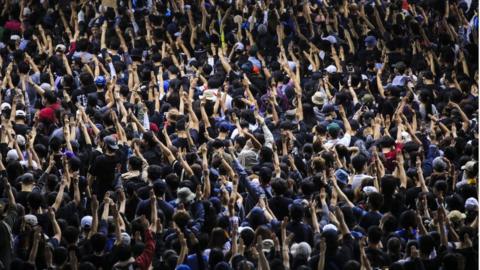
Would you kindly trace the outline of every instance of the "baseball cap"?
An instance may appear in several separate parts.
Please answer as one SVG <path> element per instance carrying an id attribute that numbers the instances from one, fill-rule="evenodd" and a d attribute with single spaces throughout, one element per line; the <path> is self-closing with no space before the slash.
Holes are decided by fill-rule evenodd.
<path id="1" fill-rule="evenodd" d="M 191 267 L 189 265 L 185 264 L 181 264 L 179 265 L 174 269 L 177 270 L 191 270 Z"/>
<path id="2" fill-rule="evenodd" d="M 337 42 L 337 40 L 335 36 L 331 35 L 330 35 L 326 37 L 322 37 L 321 39 L 325 41 L 327 41 L 332 44 L 336 44 Z"/>
<path id="3" fill-rule="evenodd" d="M 364 192 L 368 195 L 372 194 L 370 193 L 378 192 L 378 190 L 373 186 L 366 186 L 363 188 L 363 192 Z"/>
<path id="4" fill-rule="evenodd" d="M 468 210 L 477 210 L 478 208 L 478 200 L 476 198 L 472 197 L 468 198 L 465 202 L 465 208 Z"/>
<path id="5" fill-rule="evenodd" d="M 11 109 L 11 105 L 9 103 L 5 102 L 0 105 L 0 110 L 2 111 L 6 109 Z"/>
<path id="6" fill-rule="evenodd" d="M 26 117 L 26 112 L 23 110 L 16 110 L 16 117 Z"/>
<path id="7" fill-rule="evenodd" d="M 367 44 L 369 46 L 375 46 L 377 42 L 377 41 L 376 37 L 372 36 L 367 36 L 364 41 L 366 45 Z"/>
<path id="8" fill-rule="evenodd" d="M 58 44 L 57 46 L 56 44 L 55 51 L 59 51 L 64 52 L 66 51 L 66 46 L 62 44 Z"/>
<path id="9" fill-rule="evenodd" d="M 462 170 L 471 171 L 473 170 L 476 163 L 476 161 L 468 161 L 466 164 L 461 167 Z"/>
<path id="10" fill-rule="evenodd" d="M 29 173 L 24 173 L 24 174 L 18 177 L 17 180 L 19 182 L 25 184 L 32 183 L 34 182 L 34 178 L 33 174 Z"/>
<path id="11" fill-rule="evenodd" d="M 98 86 L 102 87 L 105 86 L 106 82 L 106 80 L 104 76 L 98 76 L 95 80 L 95 85 Z"/>
<path id="12" fill-rule="evenodd" d="M 340 126 L 337 123 L 333 122 L 327 125 L 327 131 L 329 131 L 340 130 Z"/>
<path id="13" fill-rule="evenodd" d="M 323 227 L 323 231 L 326 231 L 331 230 L 336 232 L 338 230 L 336 226 L 333 224 L 327 224 Z"/>
<path id="14" fill-rule="evenodd" d="M 394 68 L 402 69 L 405 69 L 406 67 L 405 63 L 401 61 L 398 62 L 393 65 Z"/>
<path id="15" fill-rule="evenodd" d="M 131 241 L 131 238 L 129 234 L 125 232 L 122 232 L 121 235 L 121 243 L 124 245 L 130 245 Z"/>
<path id="16" fill-rule="evenodd" d="M 40 85 L 40 89 L 41 88 L 45 91 L 51 91 L 51 85 L 47 83 L 43 83 Z"/>
<path id="17" fill-rule="evenodd" d="M 370 104 L 374 102 L 374 98 L 373 95 L 369 94 L 365 94 L 362 98 L 362 100 L 361 98 L 362 103 L 366 104 Z"/>
<path id="18" fill-rule="evenodd" d="M 195 197 L 195 194 L 187 187 L 183 187 L 177 190 L 177 197 L 176 202 L 179 203 L 185 203 L 193 201 Z"/>
<path id="19" fill-rule="evenodd" d="M 92 225 L 93 219 L 93 217 L 88 215 L 89 216 L 84 216 L 81 220 L 81 228 L 84 229 L 90 229 Z"/>
<path id="20" fill-rule="evenodd" d="M 16 141 L 18 145 L 23 146 L 26 144 L 26 140 L 24 136 L 19 134 L 16 137 Z"/>
<path id="21" fill-rule="evenodd" d="M 272 239 L 264 239 L 262 242 L 262 250 L 265 254 L 266 253 L 270 252 L 273 247 L 274 247 L 274 243 Z"/>
<path id="22" fill-rule="evenodd" d="M 18 160 L 19 157 L 17 151 L 14 149 L 12 149 L 7 152 L 6 160 L 7 162 L 11 161 Z"/>
<path id="23" fill-rule="evenodd" d="M 343 184 L 347 184 L 348 183 L 348 179 L 349 175 L 345 170 L 341 169 L 337 169 L 335 172 L 335 176 L 337 180 Z"/>
<path id="24" fill-rule="evenodd" d="M 153 189 L 156 194 L 164 194 L 166 190 L 167 186 L 166 182 L 163 180 L 157 180 L 153 182 Z"/>
<path id="25" fill-rule="evenodd" d="M 335 65 L 330 65 L 324 69 L 326 72 L 332 74 L 332 73 L 336 73 L 337 71 L 337 69 Z"/>
<path id="26" fill-rule="evenodd" d="M 25 221 L 28 225 L 32 226 L 36 226 L 38 224 L 38 220 L 36 216 L 31 214 L 28 214 L 24 216 Z"/>
<path id="27" fill-rule="evenodd" d="M 325 97 L 326 99 L 326 94 L 320 91 L 318 91 L 313 94 L 311 98 L 313 104 L 318 105 L 323 105 L 324 103 Z"/>
<path id="28" fill-rule="evenodd" d="M 443 159 L 442 157 L 437 157 L 433 160 L 432 165 L 434 170 L 437 171 L 443 171 L 447 169 L 447 165 Z"/>
<path id="29" fill-rule="evenodd" d="M 324 104 L 321 111 L 323 113 L 330 113 L 334 111 L 335 110 L 334 105 L 330 104 Z"/>
<path id="30" fill-rule="evenodd" d="M 115 136 L 111 135 L 104 137 L 103 141 L 109 148 L 115 150 L 119 149 L 117 140 Z"/>

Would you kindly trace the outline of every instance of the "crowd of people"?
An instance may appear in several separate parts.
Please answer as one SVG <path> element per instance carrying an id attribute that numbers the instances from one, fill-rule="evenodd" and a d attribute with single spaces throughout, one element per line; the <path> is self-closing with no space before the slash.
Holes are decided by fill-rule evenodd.
<path id="1" fill-rule="evenodd" d="M 392 270 L 478 269 L 478 1 L 468 0 L 162 0 L 97 0 L 93 1 L 39 0 L 2 0 L 0 18 L 0 269 L 100 269 L 245 270 L 249 269 Z"/>

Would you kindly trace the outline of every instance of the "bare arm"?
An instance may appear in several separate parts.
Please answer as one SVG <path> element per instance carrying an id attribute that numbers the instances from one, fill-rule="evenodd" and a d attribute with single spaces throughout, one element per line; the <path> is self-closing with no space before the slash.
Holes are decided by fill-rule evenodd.
<path id="1" fill-rule="evenodd" d="M 53 208 L 50 207 L 48 210 L 48 215 L 52 225 L 54 231 L 54 235 L 53 238 L 57 239 L 58 242 L 60 242 L 62 234 L 61 228 L 60 227 L 55 217 L 55 213 Z"/>

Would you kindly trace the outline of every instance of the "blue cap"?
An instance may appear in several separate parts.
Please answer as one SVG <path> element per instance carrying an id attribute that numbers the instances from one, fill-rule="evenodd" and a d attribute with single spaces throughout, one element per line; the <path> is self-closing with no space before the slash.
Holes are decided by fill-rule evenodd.
<path id="1" fill-rule="evenodd" d="M 189 265 L 183 264 L 178 265 L 175 269 L 176 270 L 191 270 L 191 267 Z"/>
<path id="2" fill-rule="evenodd" d="M 165 80 L 163 84 L 164 91 L 167 92 L 169 88 L 169 81 L 167 80 Z"/>
<path id="3" fill-rule="evenodd" d="M 375 46 L 377 42 L 377 41 L 376 37 L 372 36 L 367 36 L 364 41 L 365 41 L 366 44 L 370 46 Z"/>
<path id="4" fill-rule="evenodd" d="M 347 184 L 348 183 L 348 179 L 349 175 L 344 169 L 339 169 L 335 171 L 335 176 L 337 180 L 343 184 Z"/>
<path id="5" fill-rule="evenodd" d="M 332 104 L 326 103 L 328 104 L 324 104 L 321 111 L 323 113 L 330 113 L 336 110 L 335 109 L 335 108 L 333 104 Z"/>
<path id="6" fill-rule="evenodd" d="M 106 85 L 106 80 L 104 76 L 98 76 L 95 80 L 95 85 L 102 87 Z"/>
<path id="7" fill-rule="evenodd" d="M 226 132 L 230 131 L 231 127 L 231 126 L 228 122 L 222 121 L 219 126 L 220 131 L 226 131 Z"/>

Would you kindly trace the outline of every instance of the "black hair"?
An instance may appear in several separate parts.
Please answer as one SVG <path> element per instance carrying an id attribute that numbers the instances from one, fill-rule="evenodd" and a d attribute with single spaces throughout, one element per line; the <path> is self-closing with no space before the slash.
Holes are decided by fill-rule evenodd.
<path id="1" fill-rule="evenodd" d="M 131 156 L 128 161 L 129 167 L 131 170 L 136 170 L 141 171 L 142 169 L 143 162 L 140 158 L 136 156 Z"/>
<path id="2" fill-rule="evenodd" d="M 100 233 L 97 233 L 93 235 L 92 236 L 90 239 L 91 244 L 94 252 L 101 252 L 104 250 L 106 243 L 107 239 L 106 236 Z"/>
<path id="3" fill-rule="evenodd" d="M 44 93 L 44 97 L 46 101 L 50 104 L 53 104 L 57 102 L 57 98 L 53 92 L 51 91 L 45 91 Z"/>
<path id="4" fill-rule="evenodd" d="M 53 254 L 53 261 L 55 265 L 63 265 L 66 261 L 68 257 L 68 252 L 66 248 L 61 246 L 56 248 L 55 247 Z"/>
<path id="5" fill-rule="evenodd" d="M 292 204 L 290 207 L 290 216 L 292 221 L 299 222 L 303 219 L 304 215 L 304 207 L 300 204 Z"/>
<path id="6" fill-rule="evenodd" d="M 374 192 L 368 195 L 368 201 L 369 205 L 372 209 L 373 210 L 380 210 L 383 205 L 384 200 L 382 194 L 377 192 Z"/>
<path id="7" fill-rule="evenodd" d="M 29 206 L 31 210 L 36 210 L 43 206 L 43 197 L 40 193 L 36 192 L 32 192 L 27 195 L 27 199 L 28 205 Z"/>
<path id="8" fill-rule="evenodd" d="M 271 183 L 271 185 L 273 192 L 277 195 L 283 195 L 287 192 L 288 188 L 287 182 L 284 179 L 280 178 L 274 178 Z"/>
<path id="9" fill-rule="evenodd" d="M 129 260 L 132 255 L 131 245 L 125 245 L 121 244 L 123 245 L 119 245 L 116 250 L 119 261 L 125 261 Z"/>
<path id="10" fill-rule="evenodd" d="M 432 236 L 428 235 L 423 235 L 418 238 L 419 243 L 420 247 L 419 249 L 421 253 L 422 254 L 428 257 L 433 250 L 435 246 L 434 240 Z"/>
<path id="11" fill-rule="evenodd" d="M 353 167 L 356 172 L 361 172 L 366 164 L 367 164 L 368 160 L 365 156 L 366 155 L 360 154 L 356 154 L 358 155 L 353 156 L 351 160 L 352 164 Z"/>
<path id="12" fill-rule="evenodd" d="M 368 230 L 368 239 L 369 243 L 376 244 L 377 244 L 381 241 L 383 233 L 382 229 L 378 226 L 370 226 Z"/>
<path id="13" fill-rule="evenodd" d="M 350 260 L 346 262 L 343 268 L 345 270 L 360 270 L 361 268 L 361 266 L 359 262 L 354 260 Z"/>
<path id="14" fill-rule="evenodd" d="M 408 211 L 404 211 L 400 216 L 400 224 L 404 229 L 415 228 L 417 227 L 416 215 L 415 211 L 411 210 L 406 210 Z"/>

